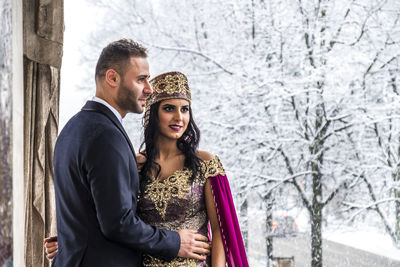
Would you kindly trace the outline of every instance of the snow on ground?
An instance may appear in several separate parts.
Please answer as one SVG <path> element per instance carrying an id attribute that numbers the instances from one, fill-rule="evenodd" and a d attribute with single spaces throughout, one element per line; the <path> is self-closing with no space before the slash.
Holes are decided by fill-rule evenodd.
<path id="1" fill-rule="evenodd" d="M 359 249 L 400 261 L 400 249 L 395 248 L 389 236 L 377 232 L 369 229 L 362 230 L 364 231 L 339 232 L 325 233 L 324 236 L 325 239 L 339 243 Z"/>
<path id="2" fill-rule="evenodd" d="M 349 226 L 345 227 L 341 226 L 340 227 L 332 225 L 323 231 L 323 238 L 335 242 L 366 251 L 389 258 L 400 261 L 400 249 L 395 247 L 391 239 L 387 234 L 381 233 L 375 228 L 369 226 L 363 225 L 358 229 Z M 295 217 L 299 232 L 310 232 L 310 227 L 309 218 L 304 210 L 299 210 L 289 214 Z"/>

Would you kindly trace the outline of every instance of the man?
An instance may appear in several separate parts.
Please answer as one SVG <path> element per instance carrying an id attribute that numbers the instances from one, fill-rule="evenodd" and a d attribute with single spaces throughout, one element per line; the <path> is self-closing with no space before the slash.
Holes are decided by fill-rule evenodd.
<path id="1" fill-rule="evenodd" d="M 148 82 L 149 72 L 146 49 L 131 40 L 124 39 L 112 43 L 103 49 L 96 67 L 96 94 L 92 101 L 88 101 L 81 111 L 68 122 L 61 132 L 56 143 L 54 155 L 55 186 L 58 235 L 58 251 L 53 262 L 53 266 L 114 266 L 141 266 L 141 253 L 151 254 L 166 260 L 171 260 L 177 256 L 204 260 L 204 254 L 209 253 L 209 246 L 206 242 L 207 238 L 190 230 L 182 230 L 175 232 L 156 228 L 145 224 L 136 215 L 137 196 L 139 187 L 139 181 L 135 153 L 128 137 L 121 124 L 123 118 L 128 112 L 142 113 L 146 98 L 153 92 Z"/>

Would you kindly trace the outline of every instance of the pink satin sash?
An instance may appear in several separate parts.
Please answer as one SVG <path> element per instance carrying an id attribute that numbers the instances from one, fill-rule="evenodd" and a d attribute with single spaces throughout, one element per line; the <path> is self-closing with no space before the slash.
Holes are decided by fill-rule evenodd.
<path id="1" fill-rule="evenodd" d="M 218 174 L 216 177 L 209 177 L 216 206 L 217 214 L 226 257 L 226 261 L 229 267 L 249 267 L 248 262 L 238 221 L 234 205 L 228 180 L 226 176 Z"/>

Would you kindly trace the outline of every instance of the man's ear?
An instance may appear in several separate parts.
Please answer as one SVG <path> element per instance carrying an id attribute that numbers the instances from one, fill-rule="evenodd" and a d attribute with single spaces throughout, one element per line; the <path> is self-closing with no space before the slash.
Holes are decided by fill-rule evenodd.
<path id="1" fill-rule="evenodd" d="M 108 69 L 105 74 L 105 80 L 106 82 L 109 86 L 114 88 L 119 86 L 120 84 L 121 78 L 119 74 L 113 69 Z"/>

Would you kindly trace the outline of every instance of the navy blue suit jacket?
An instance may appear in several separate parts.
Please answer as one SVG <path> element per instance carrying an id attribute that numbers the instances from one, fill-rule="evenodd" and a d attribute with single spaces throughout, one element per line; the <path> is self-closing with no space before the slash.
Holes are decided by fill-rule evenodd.
<path id="1" fill-rule="evenodd" d="M 113 267 L 124 266 L 141 266 L 141 253 L 151 254 L 167 260 L 171 260 L 176 257 L 180 246 L 180 239 L 177 232 L 160 229 L 146 224 L 136 216 L 137 198 L 139 187 L 139 179 L 134 150 L 127 135 L 118 119 L 105 105 L 92 101 L 88 101 L 81 111 L 68 122 L 61 132 L 56 143 L 54 155 L 55 187 L 58 240 L 58 251 L 53 262 L 53 267 L 66 266 L 70 267 L 79 266 Z"/>

